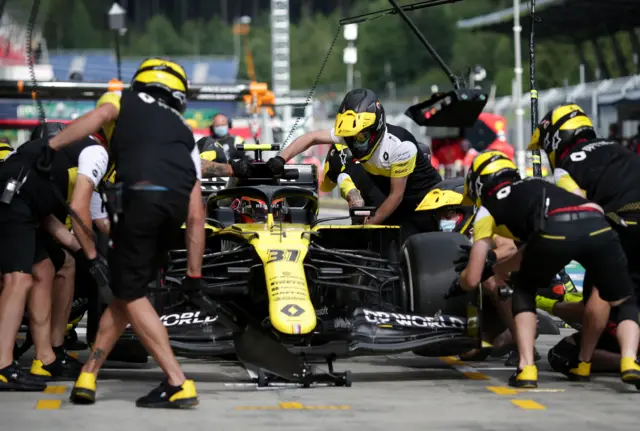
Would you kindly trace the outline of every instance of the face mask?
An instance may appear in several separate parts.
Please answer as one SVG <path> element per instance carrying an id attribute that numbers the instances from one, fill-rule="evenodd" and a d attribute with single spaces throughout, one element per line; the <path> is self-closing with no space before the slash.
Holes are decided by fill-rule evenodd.
<path id="1" fill-rule="evenodd" d="M 228 126 L 218 126 L 214 127 L 214 134 L 217 136 L 222 137 L 227 135 L 228 133 Z"/>
<path id="2" fill-rule="evenodd" d="M 457 223 L 456 220 L 447 220 L 445 219 L 440 221 L 440 227 L 441 231 L 446 232 L 452 232 L 455 228 Z"/>

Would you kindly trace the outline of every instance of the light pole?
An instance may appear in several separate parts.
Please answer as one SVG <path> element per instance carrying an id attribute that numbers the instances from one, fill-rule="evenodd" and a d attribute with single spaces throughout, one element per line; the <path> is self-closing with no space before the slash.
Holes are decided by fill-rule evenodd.
<path id="1" fill-rule="evenodd" d="M 514 0 L 514 24 L 513 28 L 515 49 L 515 77 L 513 97 L 515 106 L 516 122 L 516 154 L 517 166 L 522 176 L 526 175 L 526 159 L 524 143 L 524 110 L 522 107 L 522 79 L 523 71 L 522 66 L 521 43 L 521 35 L 522 29 L 520 21 L 520 0 Z"/>
<path id="2" fill-rule="evenodd" d="M 344 26 L 344 37 L 348 44 L 343 53 L 343 61 L 347 66 L 347 93 L 353 89 L 354 81 L 354 66 L 357 62 L 357 49 L 355 46 L 355 41 L 357 40 L 358 32 L 358 24 L 348 24 Z"/>
<path id="3" fill-rule="evenodd" d="M 117 2 L 114 2 L 108 12 L 108 21 L 110 30 L 114 31 L 117 68 L 117 76 L 118 80 L 122 81 L 121 70 L 120 38 L 127 32 L 126 23 L 126 10 L 120 6 Z"/>
<path id="4" fill-rule="evenodd" d="M 252 21 L 251 17 L 245 15 L 235 19 L 233 24 L 232 31 L 234 38 L 234 54 L 237 60 L 238 64 L 240 64 L 241 44 L 241 36 L 245 36 L 249 33 L 250 29 L 250 25 Z"/>

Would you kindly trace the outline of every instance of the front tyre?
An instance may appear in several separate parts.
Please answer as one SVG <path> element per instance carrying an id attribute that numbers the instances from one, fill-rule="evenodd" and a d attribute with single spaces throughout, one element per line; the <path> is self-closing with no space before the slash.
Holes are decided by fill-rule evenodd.
<path id="1" fill-rule="evenodd" d="M 460 255 L 460 245 L 471 245 L 468 238 L 460 234 L 452 232 L 430 232 L 411 236 L 405 243 L 402 250 L 402 264 L 408 296 L 408 309 L 411 313 L 429 316 L 434 315 L 439 312 L 455 316 L 466 316 L 466 306 L 472 295 L 463 296 L 446 300 L 444 296 L 458 275 L 454 268 L 454 262 Z"/>

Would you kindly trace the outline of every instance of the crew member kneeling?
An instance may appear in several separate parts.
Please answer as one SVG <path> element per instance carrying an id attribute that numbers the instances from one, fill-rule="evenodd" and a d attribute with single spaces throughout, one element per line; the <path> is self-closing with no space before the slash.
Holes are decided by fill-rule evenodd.
<path id="1" fill-rule="evenodd" d="M 538 375 L 534 360 L 534 346 L 536 330 L 536 292 L 539 287 L 546 286 L 559 271 L 573 260 L 582 264 L 597 286 L 585 306 L 583 322 L 584 328 L 579 355 L 570 369 L 588 369 L 594 349 L 607 322 L 611 306 L 617 306 L 629 300 L 633 292 L 633 283 L 628 273 L 626 258 L 617 235 L 608 224 L 599 206 L 542 179 L 533 177 L 522 179 L 512 161 L 505 154 L 495 151 L 478 154 L 472 165 L 465 180 L 465 196 L 474 201 L 479 208 L 474 223 L 474 242 L 467 267 L 460 275 L 459 284 L 452 286 L 452 290 L 470 290 L 476 288 L 481 280 L 493 233 L 527 242 L 514 256 L 494 266 L 494 272 L 504 277 L 511 271 L 519 269 L 513 285 L 513 311 L 516 327 L 516 339 L 519 355 L 519 366 L 509 382 L 511 386 L 529 388 L 537 387 Z M 634 363 L 640 332 L 635 311 L 634 315 L 619 314 L 620 321 L 618 339 L 624 356 L 631 360 L 621 362 L 621 378 L 625 383 L 640 384 L 640 368 Z M 633 302 L 627 302 L 626 306 L 635 307 Z"/>

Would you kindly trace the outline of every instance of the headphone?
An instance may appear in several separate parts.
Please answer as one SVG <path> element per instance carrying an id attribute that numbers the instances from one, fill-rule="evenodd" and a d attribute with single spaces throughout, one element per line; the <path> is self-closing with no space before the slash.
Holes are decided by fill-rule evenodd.
<path id="1" fill-rule="evenodd" d="M 222 116 L 227 119 L 229 129 L 232 129 L 232 119 L 227 116 L 226 115 L 221 113 L 218 113 L 213 116 Z M 213 125 L 210 125 L 209 127 L 211 135 L 214 135 L 214 129 Z"/>

